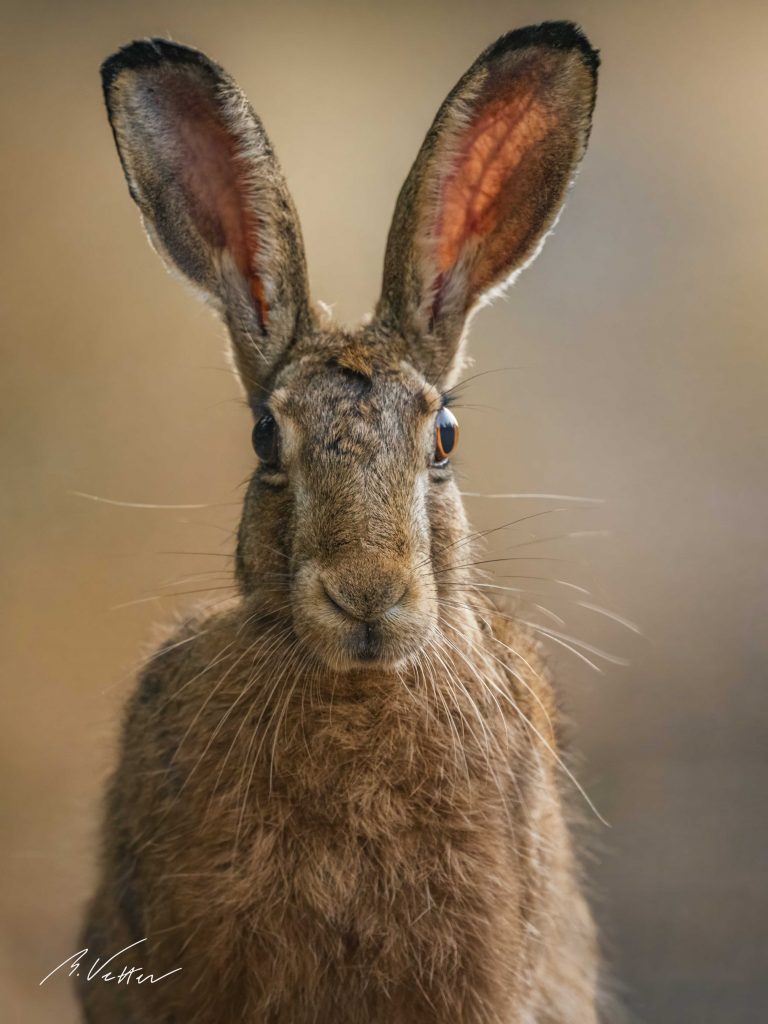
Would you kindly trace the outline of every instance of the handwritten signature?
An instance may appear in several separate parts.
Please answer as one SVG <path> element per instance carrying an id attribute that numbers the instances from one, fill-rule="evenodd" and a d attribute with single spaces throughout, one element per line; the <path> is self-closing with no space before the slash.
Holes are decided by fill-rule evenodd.
<path id="1" fill-rule="evenodd" d="M 111 970 L 107 970 L 108 965 L 127 951 L 147 941 L 143 938 L 125 947 L 103 961 L 96 957 L 86 974 L 86 981 L 96 980 L 129 984 L 132 979 L 138 984 L 148 983 L 155 984 L 182 970 L 180 966 L 157 977 L 151 973 L 144 973 L 143 967 L 139 966 L 124 967 L 119 974 L 114 974 Z M 63 961 L 39 982 L 40 987 L 50 978 L 59 971 L 69 966 L 68 977 L 80 976 L 80 972 L 85 969 L 82 962 L 89 954 L 89 949 L 85 948 L 77 952 Z"/>

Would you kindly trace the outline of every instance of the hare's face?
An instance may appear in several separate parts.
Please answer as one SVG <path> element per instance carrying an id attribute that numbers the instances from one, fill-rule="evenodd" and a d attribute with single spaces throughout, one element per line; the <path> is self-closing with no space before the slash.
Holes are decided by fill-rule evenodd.
<path id="1" fill-rule="evenodd" d="M 442 573 L 460 568 L 455 553 L 469 538 L 450 467 L 435 467 L 435 427 L 443 396 L 462 363 L 462 341 L 470 314 L 533 258 L 557 216 L 586 146 L 596 88 L 597 56 L 576 26 L 558 21 L 507 33 L 480 55 L 443 103 L 398 198 L 386 250 L 382 293 L 371 322 L 354 335 L 321 327 L 310 300 L 301 232 L 292 202 L 263 126 L 232 79 L 201 52 L 158 39 L 131 44 L 106 61 L 101 72 L 110 119 L 131 192 L 158 252 L 209 300 L 228 325 L 238 370 L 256 417 L 255 445 L 261 461 L 248 492 L 238 548 L 238 578 L 246 594 L 259 593 L 277 615 L 289 614 L 296 633 L 320 657 L 339 668 L 376 660 L 392 666 L 417 653 L 435 625 Z"/>
<path id="2" fill-rule="evenodd" d="M 440 520 L 447 489 L 452 490 L 450 462 L 436 448 L 436 422 L 444 397 L 405 361 L 392 365 L 370 361 L 360 346 L 351 344 L 336 355 L 303 357 L 279 373 L 274 389 L 255 406 L 256 444 L 263 457 L 251 487 L 240 534 L 241 578 L 256 589 L 275 571 L 275 587 L 289 603 L 297 634 L 321 658 L 339 670 L 370 661 L 394 665 L 418 652 L 430 636 L 437 615 L 437 590 L 432 565 L 432 545 L 442 532 Z M 282 555 L 275 566 L 275 549 Z M 444 492 L 435 503 L 435 491 Z"/>

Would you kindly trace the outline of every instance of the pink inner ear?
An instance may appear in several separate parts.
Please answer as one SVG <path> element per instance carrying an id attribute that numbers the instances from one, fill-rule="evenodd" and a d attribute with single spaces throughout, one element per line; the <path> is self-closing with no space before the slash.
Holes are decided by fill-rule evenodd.
<path id="1" fill-rule="evenodd" d="M 463 245 L 473 236 L 483 237 L 496 227 L 499 213 L 498 198 L 507 181 L 529 150 L 543 138 L 550 125 L 550 119 L 541 104 L 537 102 L 531 92 L 510 100 L 502 99 L 489 105 L 471 131 L 443 188 L 440 219 L 437 232 L 439 240 L 438 265 L 441 272 L 448 270 L 456 263 Z"/>
<path id="2" fill-rule="evenodd" d="M 437 246 L 435 255 L 438 274 L 441 282 L 468 250 L 477 248 L 479 242 L 495 235 L 495 244 L 487 244 L 480 252 L 480 264 L 472 266 L 470 284 L 477 287 L 487 286 L 496 271 L 485 263 L 494 263 L 494 252 L 501 241 L 503 250 L 511 254 L 524 242 L 525 217 L 515 216 L 514 189 L 510 184 L 516 172 L 521 172 L 524 160 L 545 138 L 555 123 L 555 115 L 537 97 L 535 88 L 509 96 L 495 96 L 474 119 L 453 160 L 453 166 L 442 185 L 435 231 Z M 528 199 L 523 188 L 521 201 Z"/>
<path id="3" fill-rule="evenodd" d="M 239 271 L 248 282 L 262 325 L 266 326 L 268 309 L 262 281 L 254 272 L 254 261 L 258 246 L 258 224 L 256 214 L 249 203 L 245 166 L 238 154 L 237 141 L 222 123 L 222 115 L 211 96 L 190 76 L 184 76 L 165 91 L 171 119 L 170 138 L 175 136 L 177 169 L 197 230 L 212 247 L 227 250 Z"/>

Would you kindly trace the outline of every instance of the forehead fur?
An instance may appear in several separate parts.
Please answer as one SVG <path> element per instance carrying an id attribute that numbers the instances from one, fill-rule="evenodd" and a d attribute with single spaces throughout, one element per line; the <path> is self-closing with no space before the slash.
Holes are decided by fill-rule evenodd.
<path id="1" fill-rule="evenodd" d="M 266 388 L 252 403 L 255 409 L 269 401 L 277 411 L 289 412 L 289 408 L 301 400 L 302 394 L 311 381 L 326 380 L 330 389 L 359 397 L 371 390 L 381 394 L 380 384 L 400 382 L 403 392 L 414 396 L 416 410 L 425 416 L 438 411 L 442 404 L 442 393 L 404 358 L 406 347 L 404 339 L 381 333 L 369 324 L 354 332 L 329 327 L 315 332 L 298 341 L 286 360 L 275 375 L 271 388 Z"/>

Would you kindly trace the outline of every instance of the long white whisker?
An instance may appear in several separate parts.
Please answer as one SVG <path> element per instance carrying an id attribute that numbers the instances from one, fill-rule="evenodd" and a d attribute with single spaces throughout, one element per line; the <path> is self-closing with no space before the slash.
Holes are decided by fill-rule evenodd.
<path id="1" fill-rule="evenodd" d="M 568 495 L 545 493 L 487 493 L 468 491 L 461 491 L 461 496 L 466 497 L 496 499 L 534 499 L 566 501 L 572 501 L 578 503 L 590 505 L 597 505 L 604 504 L 605 499 L 598 498 Z"/>
<path id="2" fill-rule="evenodd" d="M 515 712 L 540 741 L 554 759 L 559 767 L 577 789 L 591 810 L 602 824 L 610 828 L 610 825 L 600 813 L 582 785 L 557 752 L 546 739 L 541 732 L 530 720 L 510 695 L 497 685 L 493 679 L 489 678 L 485 682 L 494 689 L 502 699 L 506 700 Z"/>
<path id="3" fill-rule="evenodd" d="M 565 634 L 544 626 L 524 620 L 520 619 L 519 622 L 523 625 L 527 626 L 553 638 L 569 643 L 599 657 L 608 662 L 619 666 L 626 667 L 631 663 L 628 660 L 612 654 L 568 634 Z"/>
<path id="4" fill-rule="evenodd" d="M 586 601 L 575 601 L 577 605 L 597 614 L 601 615 L 623 626 L 629 630 L 641 636 L 643 635 L 641 628 L 634 622 L 605 608 Z"/>
<path id="5" fill-rule="evenodd" d="M 71 489 L 67 494 L 100 503 L 118 507 L 137 509 L 170 510 L 192 510 L 219 507 L 236 503 L 213 504 L 203 503 L 181 504 L 164 504 L 156 503 L 121 501 Z"/>

